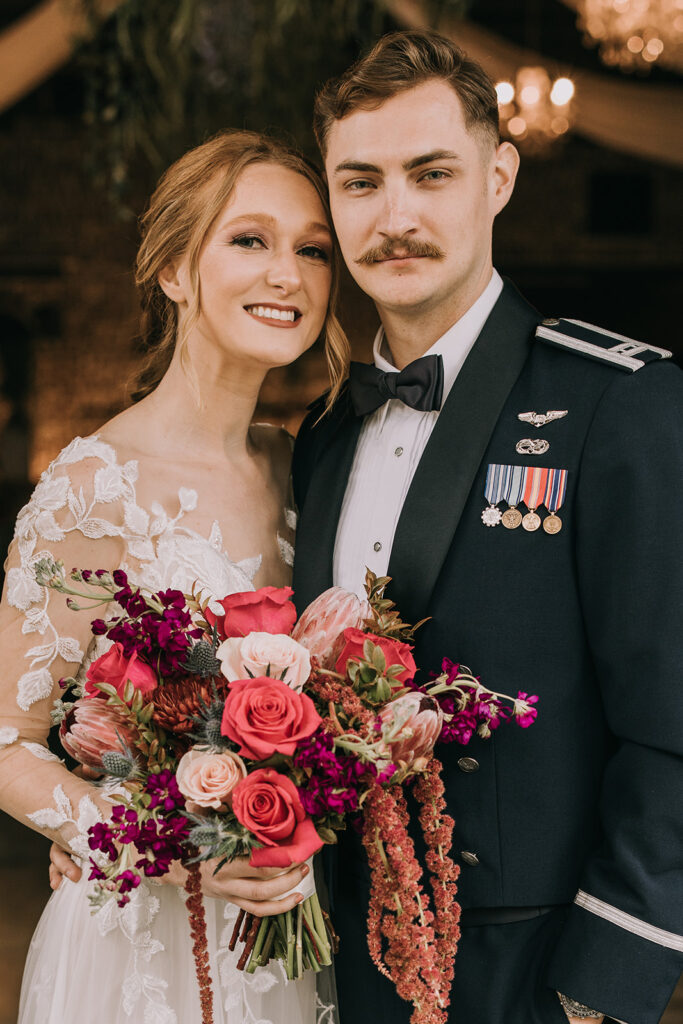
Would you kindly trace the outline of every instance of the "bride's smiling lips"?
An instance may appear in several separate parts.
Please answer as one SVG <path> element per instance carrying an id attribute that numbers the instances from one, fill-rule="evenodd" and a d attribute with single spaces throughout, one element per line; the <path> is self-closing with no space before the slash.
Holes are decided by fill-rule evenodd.
<path id="1" fill-rule="evenodd" d="M 270 326 L 281 328 L 295 328 L 303 315 L 298 307 L 269 302 L 262 304 L 250 304 L 243 307 L 247 313 L 255 319 Z"/>

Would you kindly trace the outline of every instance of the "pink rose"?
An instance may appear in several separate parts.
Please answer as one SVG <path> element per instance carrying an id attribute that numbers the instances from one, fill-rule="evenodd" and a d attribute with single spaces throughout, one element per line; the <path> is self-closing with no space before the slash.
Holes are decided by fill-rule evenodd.
<path id="1" fill-rule="evenodd" d="M 250 864 L 255 867 L 288 867 L 294 863 L 301 863 L 321 848 L 323 844 L 311 820 L 307 818 L 296 788 L 290 779 L 271 768 L 254 771 L 238 784 L 233 792 L 233 810 L 238 820 L 263 844 L 263 848 L 252 852 Z"/>
<path id="2" fill-rule="evenodd" d="M 323 723 L 311 699 L 306 695 L 295 692 L 282 681 L 265 677 L 232 682 L 225 702 L 221 726 L 221 733 L 240 745 L 239 755 L 255 760 L 264 760 L 276 752 L 292 755 L 301 741 L 309 737 Z"/>
<path id="3" fill-rule="evenodd" d="M 221 664 L 223 674 L 229 681 L 243 680 L 248 676 L 267 676 L 280 678 L 285 670 L 284 682 L 292 689 L 301 691 L 310 674 L 310 655 L 308 650 L 289 636 L 264 632 L 255 632 L 243 637 L 230 637 L 221 644 L 216 652 Z"/>
<path id="4" fill-rule="evenodd" d="M 362 660 L 364 643 L 368 640 L 380 648 L 386 660 L 386 668 L 395 665 L 404 666 L 404 670 L 397 677 L 396 689 L 406 680 L 413 678 L 417 670 L 411 651 L 411 646 L 403 642 L 366 633 L 359 629 L 350 628 L 344 631 L 344 645 L 336 664 L 336 671 L 342 674 L 346 674 L 346 666 L 349 659 Z"/>
<path id="5" fill-rule="evenodd" d="M 123 709 L 108 704 L 104 701 L 94 701 L 88 698 L 80 698 L 62 721 L 59 731 L 60 741 L 67 753 L 81 764 L 102 771 L 102 755 L 108 752 L 125 753 L 123 744 L 134 751 L 138 735 L 131 725 Z"/>
<path id="6" fill-rule="evenodd" d="M 217 810 L 227 802 L 232 792 L 241 780 L 247 776 L 247 770 L 241 758 L 233 752 L 211 753 L 194 748 L 183 754 L 176 771 L 176 780 L 181 793 L 187 798 L 187 810 L 194 814 L 198 809 L 210 807 Z"/>
<path id="7" fill-rule="evenodd" d="M 234 636 L 245 636 L 251 632 L 264 632 L 289 634 L 296 620 L 296 609 L 290 599 L 294 592 L 290 587 L 278 588 L 268 586 L 251 592 L 243 592 L 230 595 L 219 602 L 225 611 L 223 615 L 215 615 L 208 607 L 205 614 L 210 627 L 216 625 L 219 636 L 224 639 Z"/>
<path id="8" fill-rule="evenodd" d="M 130 658 L 125 658 L 122 645 L 117 642 L 103 655 L 91 663 L 86 674 L 85 697 L 103 697 L 102 692 L 96 688 L 95 683 L 106 683 L 113 686 L 122 699 L 127 680 L 131 682 L 135 688 L 145 694 L 150 693 L 157 688 L 158 682 L 156 674 L 152 668 L 138 659 L 137 652 L 134 651 Z"/>
<path id="9" fill-rule="evenodd" d="M 332 587 L 321 594 L 304 611 L 292 632 L 293 638 L 305 646 L 324 668 L 332 668 L 335 664 L 344 643 L 344 630 L 348 628 L 360 628 L 365 620 L 371 616 L 372 611 L 367 601 L 362 601 L 354 594 L 339 587 Z"/>

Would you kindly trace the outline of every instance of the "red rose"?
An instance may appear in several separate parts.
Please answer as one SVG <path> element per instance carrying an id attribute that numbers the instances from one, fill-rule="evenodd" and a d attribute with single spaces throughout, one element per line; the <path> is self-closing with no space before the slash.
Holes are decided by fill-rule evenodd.
<path id="1" fill-rule="evenodd" d="M 218 634 L 223 640 L 237 636 L 245 636 L 251 632 L 266 632 L 276 634 L 289 634 L 296 620 L 296 609 L 290 599 L 294 591 L 288 587 L 279 588 L 268 586 L 251 592 L 241 592 L 230 595 L 219 602 L 224 610 L 224 615 L 216 615 L 207 607 L 205 615 L 210 627 L 217 626 Z"/>
<path id="2" fill-rule="evenodd" d="M 240 745 L 239 755 L 255 760 L 264 760 L 276 752 L 293 755 L 301 740 L 308 738 L 323 723 L 312 701 L 307 695 L 294 691 L 282 680 L 262 676 L 252 679 L 232 681 L 225 703 L 221 726 L 221 733 Z"/>
<path id="3" fill-rule="evenodd" d="M 239 822 L 249 829 L 264 847 L 252 852 L 250 864 L 255 867 L 288 867 L 294 863 L 301 863 L 321 848 L 323 844 L 311 820 L 307 818 L 295 786 L 289 778 L 269 768 L 254 771 L 239 783 L 232 792 L 232 808 Z"/>
<path id="4" fill-rule="evenodd" d="M 103 697 L 102 692 L 95 687 L 95 683 L 106 683 L 113 686 L 122 699 L 127 680 L 143 693 L 149 693 L 156 689 L 158 682 L 156 674 L 152 668 L 138 659 L 135 650 L 130 658 L 126 658 L 123 652 L 123 646 L 118 642 L 113 645 L 109 651 L 91 663 L 86 674 L 85 697 Z"/>
<path id="5" fill-rule="evenodd" d="M 374 635 L 355 628 L 347 628 L 344 632 L 345 644 L 336 662 L 336 671 L 342 674 L 346 674 L 346 666 L 349 659 L 363 659 L 363 649 L 365 642 L 369 640 L 380 648 L 386 660 L 386 668 L 395 665 L 402 665 L 405 669 L 396 677 L 401 683 L 414 677 L 417 670 L 411 651 L 411 646 L 399 641 Z"/>

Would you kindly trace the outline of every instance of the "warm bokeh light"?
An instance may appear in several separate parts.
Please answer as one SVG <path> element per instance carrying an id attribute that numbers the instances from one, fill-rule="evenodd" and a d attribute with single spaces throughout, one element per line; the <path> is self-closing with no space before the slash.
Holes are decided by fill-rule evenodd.
<path id="1" fill-rule="evenodd" d="M 507 81 L 500 81 L 495 87 L 499 105 L 506 105 L 510 103 L 514 100 L 515 93 L 515 89 L 512 83 Z"/>
<path id="2" fill-rule="evenodd" d="M 571 79 L 563 77 L 557 79 L 554 83 L 550 94 L 550 98 L 552 103 L 557 106 L 562 106 L 570 102 L 574 95 L 575 87 Z"/>
<path id="3" fill-rule="evenodd" d="M 648 69 L 655 62 L 678 72 L 683 72 L 683 0 L 578 0 L 579 27 L 584 31 L 588 45 L 599 44 L 602 61 L 609 66 L 617 66 L 624 70 Z"/>
<path id="4" fill-rule="evenodd" d="M 517 137 L 521 136 L 526 132 L 527 126 L 526 122 L 522 117 L 516 116 L 511 118 L 507 125 L 508 130 L 513 136 Z"/>
<path id="5" fill-rule="evenodd" d="M 528 85 L 523 88 L 520 93 L 520 99 L 523 104 L 532 106 L 539 102 L 541 95 L 539 88 L 533 85 Z"/>

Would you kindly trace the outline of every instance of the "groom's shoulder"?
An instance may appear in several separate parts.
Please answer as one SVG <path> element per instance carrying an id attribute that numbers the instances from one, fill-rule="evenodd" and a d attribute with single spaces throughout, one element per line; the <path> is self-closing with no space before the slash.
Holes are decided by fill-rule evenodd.
<path id="1" fill-rule="evenodd" d="M 609 366 L 616 370 L 632 374 L 650 364 L 671 358 L 671 351 L 610 331 L 605 328 L 574 319 L 549 317 L 542 320 L 535 330 L 536 341 L 564 352 L 568 355 L 583 358 Z"/>

